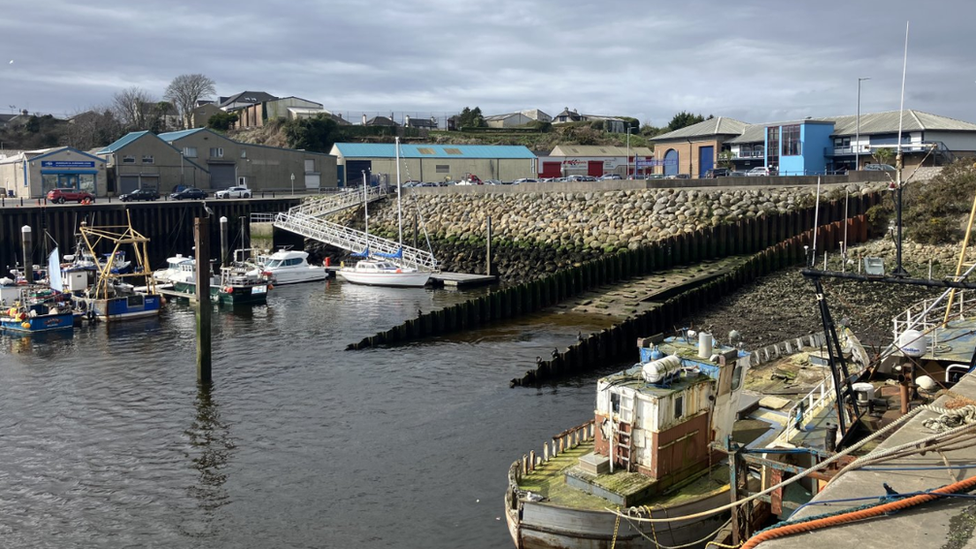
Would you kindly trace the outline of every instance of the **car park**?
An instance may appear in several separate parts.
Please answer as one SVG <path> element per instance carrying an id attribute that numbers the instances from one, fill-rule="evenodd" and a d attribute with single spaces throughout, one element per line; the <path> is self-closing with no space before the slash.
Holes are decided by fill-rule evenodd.
<path id="1" fill-rule="evenodd" d="M 213 196 L 218 199 L 241 198 L 251 198 L 251 190 L 243 186 L 233 186 L 226 189 L 218 191 Z"/>
<path id="2" fill-rule="evenodd" d="M 175 200 L 190 199 L 203 199 L 207 198 L 207 193 L 200 189 L 193 187 L 187 187 L 171 194 L 170 198 Z"/>
<path id="3" fill-rule="evenodd" d="M 60 204 L 67 202 L 75 202 L 79 203 L 94 202 L 94 198 L 90 193 L 76 189 L 70 188 L 57 188 L 49 190 L 46 196 L 49 201 Z"/>
<path id="4" fill-rule="evenodd" d="M 119 199 L 124 202 L 143 200 L 153 201 L 159 199 L 159 194 L 155 189 L 147 188 L 140 188 L 130 192 L 120 195 Z"/>

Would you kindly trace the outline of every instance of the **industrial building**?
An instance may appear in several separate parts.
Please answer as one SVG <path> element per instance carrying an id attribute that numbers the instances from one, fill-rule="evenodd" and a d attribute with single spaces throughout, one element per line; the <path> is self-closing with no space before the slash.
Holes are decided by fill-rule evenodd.
<path id="1" fill-rule="evenodd" d="M 154 135 L 149 132 L 132 132 L 96 153 L 111 169 L 110 190 L 118 194 L 141 187 L 152 187 L 166 192 L 179 185 L 193 186 L 209 191 L 223 189 L 235 185 L 244 185 L 255 191 L 283 191 L 292 189 L 304 192 L 336 187 L 336 158 L 327 154 L 237 142 L 207 128 L 197 128 Z"/>
<path id="2" fill-rule="evenodd" d="M 50 190 L 56 188 L 70 188 L 84 190 L 96 197 L 105 196 L 108 191 L 106 163 L 104 159 L 70 147 L 59 147 L 24 152 L 0 158 L 0 185 L 5 195 L 26 198 L 38 198 L 44 196 Z"/>
<path id="3" fill-rule="evenodd" d="M 749 124 L 725 117 L 714 118 L 652 138 L 656 149 L 655 171 L 667 175 L 687 174 L 694 178 L 700 177 L 717 164 L 721 156 L 737 170 L 747 170 L 754 167 L 768 167 L 783 175 L 811 175 L 840 172 L 879 162 L 878 158 L 887 157 L 892 164 L 898 144 L 898 131 L 901 126 L 903 162 L 906 167 L 947 164 L 959 156 L 976 156 L 976 124 L 914 110 L 907 110 L 846 116 L 817 118 L 758 124 Z"/>
<path id="4" fill-rule="evenodd" d="M 469 174 L 477 175 L 482 180 L 492 179 L 511 181 L 522 178 L 534 178 L 537 174 L 537 160 L 535 155 L 524 146 L 440 145 L 418 144 L 400 144 L 400 169 L 401 181 L 411 180 L 436 182 L 461 180 Z M 331 152 L 337 158 L 340 181 L 348 185 L 355 185 L 361 181 L 363 171 L 374 181 L 396 183 L 396 146 L 391 144 L 336 143 Z"/>
<path id="5" fill-rule="evenodd" d="M 606 174 L 617 174 L 623 177 L 634 174 L 649 173 L 654 151 L 647 147 L 558 145 L 546 156 L 539 158 L 540 172 L 538 176 L 544 178 L 555 178 L 576 175 L 585 175 L 600 177 Z"/>

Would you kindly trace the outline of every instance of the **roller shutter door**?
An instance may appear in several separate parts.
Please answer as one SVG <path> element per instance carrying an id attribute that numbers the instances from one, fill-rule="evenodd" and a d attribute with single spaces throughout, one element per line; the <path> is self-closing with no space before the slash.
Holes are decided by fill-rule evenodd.
<path id="1" fill-rule="evenodd" d="M 211 178 L 211 189 L 225 189 L 234 185 L 235 185 L 235 165 L 219 165 L 211 164 L 209 166 Z"/>
<path id="2" fill-rule="evenodd" d="M 118 194 L 126 194 L 139 188 L 139 175 L 122 175 L 119 179 L 119 185 Z"/>

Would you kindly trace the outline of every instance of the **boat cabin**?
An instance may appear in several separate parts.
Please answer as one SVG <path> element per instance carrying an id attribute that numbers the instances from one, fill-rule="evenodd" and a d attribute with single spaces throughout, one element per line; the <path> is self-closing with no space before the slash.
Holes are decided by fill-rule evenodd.
<path id="1" fill-rule="evenodd" d="M 712 451 L 711 443 L 731 435 L 745 375 L 749 365 L 749 354 L 734 348 L 718 346 L 710 334 L 701 334 L 697 340 L 687 334 L 660 341 L 656 344 L 649 340 L 642 342 L 641 361 L 630 369 L 599 379 L 594 423 L 598 426 L 595 434 L 594 455 L 581 465 L 585 470 L 589 464 L 593 474 L 619 470 L 639 473 L 657 482 L 656 490 L 661 490 L 706 468 Z"/>

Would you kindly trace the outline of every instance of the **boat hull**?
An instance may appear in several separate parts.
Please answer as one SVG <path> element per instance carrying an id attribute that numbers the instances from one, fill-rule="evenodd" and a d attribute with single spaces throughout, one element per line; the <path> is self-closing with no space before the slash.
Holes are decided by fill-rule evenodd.
<path id="1" fill-rule="evenodd" d="M 508 494 L 506 498 L 506 517 L 508 528 L 516 547 L 523 549 L 541 549 L 564 548 L 571 549 L 650 548 L 661 546 L 682 546 L 691 549 L 704 547 L 709 540 L 704 538 L 719 529 L 728 519 L 730 513 L 726 512 L 702 518 L 670 523 L 640 523 L 622 518 L 618 522 L 616 514 L 606 511 L 575 509 L 539 502 L 520 501 L 517 509 L 512 509 L 511 501 L 512 495 Z M 654 509 L 653 518 L 664 518 L 668 516 L 682 516 L 716 508 L 729 502 L 728 489 L 723 489 L 666 509 Z"/>
<path id="2" fill-rule="evenodd" d="M 40 333 L 73 329 L 74 325 L 74 314 L 70 312 L 48 315 L 40 315 L 22 320 L 8 317 L 0 319 L 0 330 L 12 334 L 25 334 Z M 24 327 L 25 322 L 28 326 Z"/>
<path id="3" fill-rule="evenodd" d="M 267 270 L 273 274 L 275 285 L 291 284 L 322 281 L 326 279 L 328 274 L 324 267 L 309 267 L 309 268 L 297 270 L 296 269 L 279 271 Z"/>
<path id="4" fill-rule="evenodd" d="M 159 295 L 136 294 L 136 295 L 118 297 L 106 299 L 94 299 L 90 301 L 89 306 L 94 312 L 96 317 L 104 321 L 115 321 L 154 316 L 160 313 L 162 300 Z"/>
<path id="5" fill-rule="evenodd" d="M 357 272 L 353 270 L 342 269 L 337 272 L 337 276 L 348 282 L 356 284 L 376 286 L 401 287 L 424 287 L 427 283 L 430 277 L 430 273 L 424 272 L 399 272 L 401 273 L 389 272 L 378 273 L 372 272 Z"/>
<path id="6" fill-rule="evenodd" d="M 211 286 L 210 291 L 212 300 L 222 303 L 236 305 L 267 304 L 268 284 L 260 284 L 258 285 L 218 287 L 219 286 Z M 183 282 L 178 282 L 173 284 L 173 290 L 187 295 L 187 297 L 192 297 L 195 293 L 195 284 Z M 228 287 L 232 290 L 230 292 L 226 291 Z"/>

